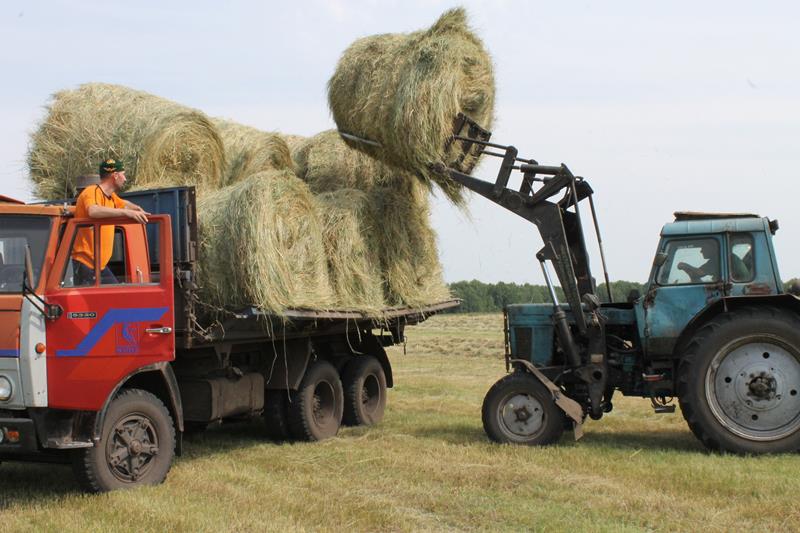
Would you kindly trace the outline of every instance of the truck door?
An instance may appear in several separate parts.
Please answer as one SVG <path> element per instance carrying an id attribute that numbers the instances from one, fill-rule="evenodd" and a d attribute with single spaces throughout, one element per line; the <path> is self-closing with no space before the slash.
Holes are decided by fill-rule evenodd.
<path id="1" fill-rule="evenodd" d="M 45 296 L 48 303 L 62 306 L 63 313 L 57 320 L 47 322 L 47 343 L 48 397 L 50 407 L 83 410 L 99 410 L 119 382 L 139 368 L 152 363 L 174 360 L 172 248 L 168 216 L 150 216 L 149 227 L 130 220 L 73 220 L 68 223 L 48 281 Z M 102 231 L 110 232 L 113 227 L 113 250 L 107 264 L 102 265 L 101 240 Z M 92 269 L 86 266 L 86 253 L 81 264 L 75 259 L 78 240 L 85 250 L 87 241 L 93 243 L 94 249 Z M 157 253 L 150 254 L 147 233 L 148 228 L 151 235 L 158 235 Z"/>
<path id="2" fill-rule="evenodd" d="M 645 302 L 645 339 L 648 355 L 671 355 L 679 336 L 691 319 L 710 303 L 722 297 L 724 286 L 725 273 L 722 265 L 722 243 L 720 235 L 688 238 L 672 238 L 664 241 L 661 250 L 666 255 L 666 259 L 660 267 L 655 270 Z"/>

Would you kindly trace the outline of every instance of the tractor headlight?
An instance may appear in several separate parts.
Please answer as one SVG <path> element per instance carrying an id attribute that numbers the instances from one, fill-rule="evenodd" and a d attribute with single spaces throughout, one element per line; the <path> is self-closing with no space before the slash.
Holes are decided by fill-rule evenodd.
<path id="1" fill-rule="evenodd" d="M 8 378 L 4 376 L 0 376 L 0 401 L 6 401 L 10 399 L 12 395 L 13 391 L 12 384 Z"/>

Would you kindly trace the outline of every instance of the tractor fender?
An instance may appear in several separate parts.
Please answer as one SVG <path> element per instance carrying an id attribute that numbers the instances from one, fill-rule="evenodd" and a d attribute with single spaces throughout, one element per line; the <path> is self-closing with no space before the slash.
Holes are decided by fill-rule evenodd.
<path id="1" fill-rule="evenodd" d="M 583 427 L 584 415 L 583 410 L 579 403 L 565 395 L 562 390 L 530 362 L 522 359 L 513 359 L 508 362 L 519 364 L 528 372 L 536 378 L 550 391 L 554 402 L 574 423 L 574 435 L 576 441 L 583 437 Z"/>
<path id="2" fill-rule="evenodd" d="M 800 298 L 791 294 L 762 295 L 727 296 L 715 301 L 696 314 L 684 328 L 676 342 L 673 354 L 674 358 L 681 358 L 684 350 L 696 331 L 711 319 L 720 314 L 744 307 L 753 307 L 768 306 L 777 307 L 795 312 L 800 314 Z"/>
<path id="3" fill-rule="evenodd" d="M 176 424 L 176 454 L 180 456 L 182 449 L 182 435 L 184 427 L 182 404 L 178 383 L 173 370 L 169 362 L 164 361 L 140 367 L 129 374 L 117 384 L 107 398 L 102 408 L 97 414 L 92 435 L 93 440 L 96 444 L 101 438 L 102 429 L 107 412 L 112 401 L 119 391 L 125 388 L 140 388 L 153 393 L 165 403 Z"/>

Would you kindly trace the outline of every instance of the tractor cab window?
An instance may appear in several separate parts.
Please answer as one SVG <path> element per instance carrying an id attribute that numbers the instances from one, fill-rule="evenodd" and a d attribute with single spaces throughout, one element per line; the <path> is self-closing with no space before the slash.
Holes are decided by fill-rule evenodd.
<path id="1" fill-rule="evenodd" d="M 719 243 L 714 238 L 703 238 L 701 239 L 689 239 L 673 240 L 668 243 L 664 251 L 667 255 L 667 259 L 661 267 L 659 271 L 657 280 L 660 285 L 675 285 L 709 283 L 719 282 L 721 276 Z"/>
<path id="2" fill-rule="evenodd" d="M 754 257 L 754 248 L 753 239 L 750 234 L 735 234 L 730 237 L 731 248 L 729 268 L 732 282 L 744 283 L 751 282 L 755 278 Z"/>

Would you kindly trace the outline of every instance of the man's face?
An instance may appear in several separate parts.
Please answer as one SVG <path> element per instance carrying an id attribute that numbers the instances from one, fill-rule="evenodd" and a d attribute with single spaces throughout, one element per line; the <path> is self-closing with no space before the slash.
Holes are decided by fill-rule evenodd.
<path id="1" fill-rule="evenodd" d="M 119 172 L 114 172 L 113 177 L 113 182 L 116 190 L 121 190 L 125 183 L 127 179 L 124 171 L 117 171 Z"/>

